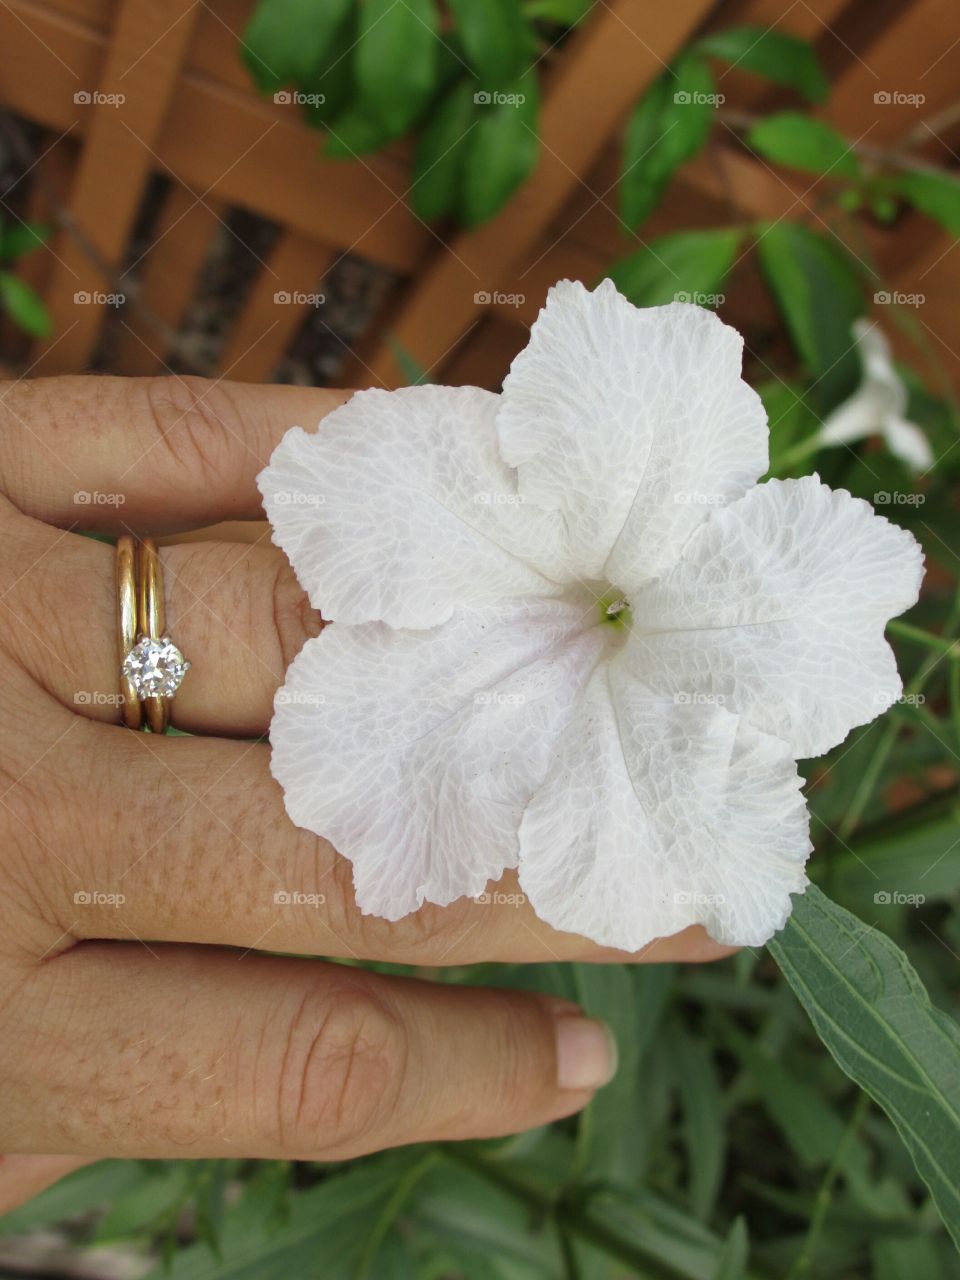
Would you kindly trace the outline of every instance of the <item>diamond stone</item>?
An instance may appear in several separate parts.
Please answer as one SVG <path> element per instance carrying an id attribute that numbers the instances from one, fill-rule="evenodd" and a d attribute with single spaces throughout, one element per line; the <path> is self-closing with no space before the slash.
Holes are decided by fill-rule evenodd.
<path id="1" fill-rule="evenodd" d="M 143 636 L 124 658 L 121 669 L 122 675 L 130 680 L 138 698 L 163 697 L 173 696 L 191 664 L 184 660 L 182 653 L 172 642 L 167 635 L 158 640 Z"/>

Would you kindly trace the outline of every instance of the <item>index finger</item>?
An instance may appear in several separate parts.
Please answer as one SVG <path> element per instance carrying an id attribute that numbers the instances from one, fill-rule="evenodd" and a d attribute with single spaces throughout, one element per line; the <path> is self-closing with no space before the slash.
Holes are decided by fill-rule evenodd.
<path id="1" fill-rule="evenodd" d="M 130 528 L 158 533 L 228 520 L 263 518 L 255 478 L 286 431 L 295 424 L 310 429 L 348 398 L 351 392 L 293 386 L 245 384 L 174 375 L 148 378 L 92 377 L 80 375 L 17 381 L 0 390 L 0 484 L 9 499 L 24 513 L 56 525 L 114 533 Z"/>

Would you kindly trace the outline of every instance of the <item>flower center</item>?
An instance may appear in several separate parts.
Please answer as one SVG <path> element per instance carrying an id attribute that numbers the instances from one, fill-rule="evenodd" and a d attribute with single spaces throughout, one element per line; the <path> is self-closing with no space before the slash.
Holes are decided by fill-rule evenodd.
<path id="1" fill-rule="evenodd" d="M 632 616 L 629 602 L 623 594 L 611 587 L 601 597 L 599 605 L 601 623 L 624 628 L 628 628 L 632 620 Z"/>

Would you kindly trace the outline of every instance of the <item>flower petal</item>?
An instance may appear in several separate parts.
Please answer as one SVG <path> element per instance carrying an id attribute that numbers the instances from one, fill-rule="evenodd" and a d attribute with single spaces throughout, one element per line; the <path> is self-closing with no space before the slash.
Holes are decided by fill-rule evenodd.
<path id="1" fill-rule="evenodd" d="M 891 416 L 885 421 L 883 431 L 890 451 L 914 471 L 926 471 L 934 465 L 934 454 L 926 435 L 920 427 L 903 417 Z"/>
<path id="2" fill-rule="evenodd" d="M 388 391 L 362 390 L 324 420 L 315 434 L 295 428 L 286 434 L 257 480 L 277 544 L 285 551 L 313 605 L 332 621 L 355 623 L 381 620 L 400 627 L 428 627 L 447 620 L 456 607 L 527 594 L 554 594 L 559 590 L 532 566 L 533 558 L 542 559 L 556 539 L 556 518 L 534 508 L 517 494 L 515 474 L 499 459 L 494 422 L 499 397 L 477 388 L 428 386 Z"/>
<path id="3" fill-rule="evenodd" d="M 616 664 L 601 664 L 592 676 L 575 715 L 561 736 L 551 773 L 526 809 L 520 829 L 520 884 L 537 913 L 553 927 L 585 936 L 600 944 L 635 951 L 698 922 L 718 941 L 730 945 L 761 945 L 784 924 L 790 910 L 789 895 L 805 886 L 804 864 L 810 850 L 807 815 L 796 767 L 787 745 L 720 707 L 680 705 L 651 695 Z"/>
<path id="4" fill-rule="evenodd" d="M 634 308 L 607 279 L 591 293 L 577 282 L 563 281 L 551 289 L 525 349 L 517 356 L 505 381 L 497 423 L 503 459 L 519 470 L 519 492 L 536 505 L 558 509 L 565 532 L 557 561 L 543 562 L 549 576 L 608 581 L 624 593 L 673 564 L 686 537 L 707 516 L 710 504 L 731 501 L 743 494 L 767 468 L 767 422 L 760 399 L 741 379 L 742 337 L 707 310 L 681 303 L 645 309 Z"/>
<path id="5" fill-rule="evenodd" d="M 902 688 L 893 653 L 884 638 L 885 622 L 915 604 L 923 574 L 923 554 L 912 534 L 874 513 L 872 506 L 842 490 L 833 492 L 813 475 L 796 480 L 766 482 L 730 507 L 717 511 L 692 537 L 679 564 L 660 581 L 650 584 L 633 601 L 633 629 L 619 659 L 655 691 L 696 701 L 715 700 L 790 743 L 797 758 L 818 756 L 842 741 L 853 727 L 870 721 L 897 699 Z"/>
<path id="6" fill-rule="evenodd" d="M 551 745 L 608 638 L 608 628 L 585 629 L 580 607 L 552 600 L 520 600 L 476 610 L 457 611 L 447 623 L 429 631 L 395 630 L 378 623 L 359 626 L 329 625 L 299 652 L 276 699 L 271 734 L 273 774 L 284 790 L 287 812 L 294 823 L 326 838 L 353 863 L 357 899 L 362 910 L 395 920 L 427 901 L 444 904 L 464 895 L 477 895 L 507 867 L 516 866 L 517 832 L 523 807 L 547 770 Z"/>

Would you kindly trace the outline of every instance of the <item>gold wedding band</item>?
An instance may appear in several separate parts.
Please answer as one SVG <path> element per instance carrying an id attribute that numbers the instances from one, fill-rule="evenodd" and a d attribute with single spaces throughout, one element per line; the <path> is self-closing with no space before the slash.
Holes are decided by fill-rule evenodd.
<path id="1" fill-rule="evenodd" d="M 166 634 L 161 566 L 154 541 L 148 537 L 138 542 L 125 534 L 117 542 L 118 621 L 120 648 L 120 686 L 124 724 L 133 729 L 148 728 L 155 733 L 165 733 L 168 726 L 173 698 L 190 664 Z"/>

